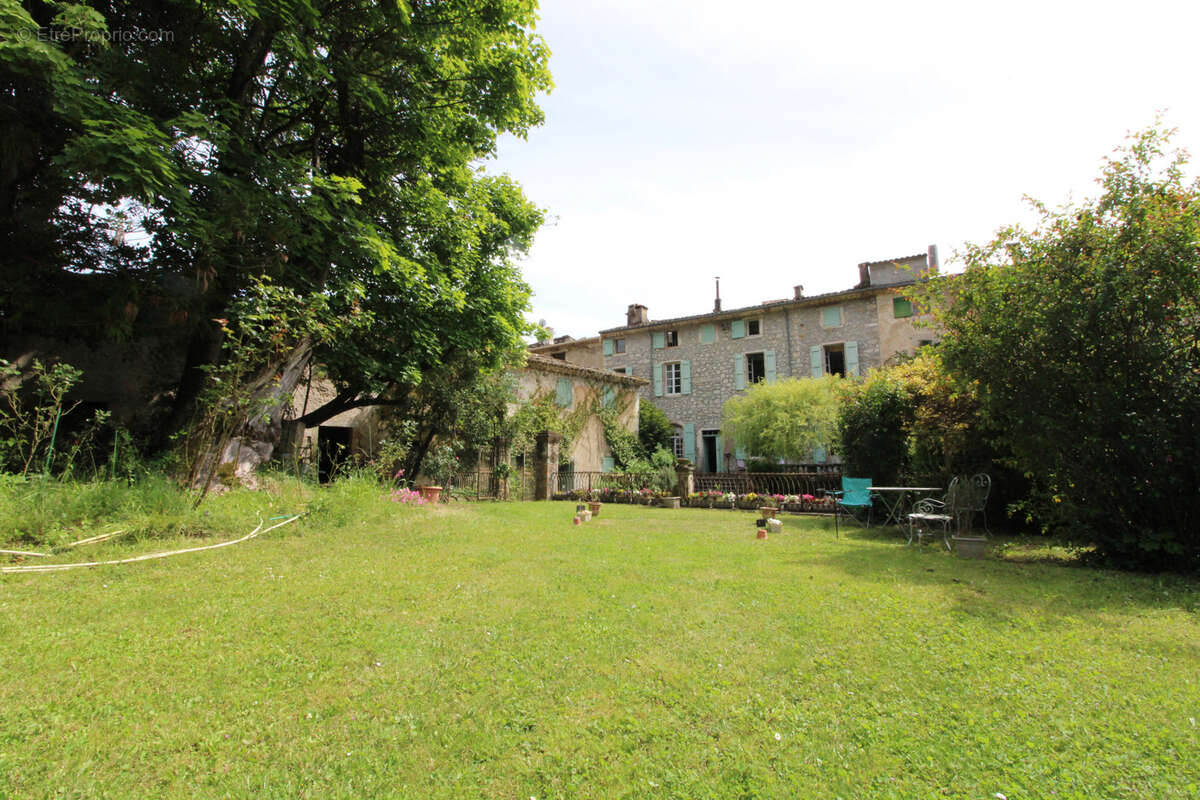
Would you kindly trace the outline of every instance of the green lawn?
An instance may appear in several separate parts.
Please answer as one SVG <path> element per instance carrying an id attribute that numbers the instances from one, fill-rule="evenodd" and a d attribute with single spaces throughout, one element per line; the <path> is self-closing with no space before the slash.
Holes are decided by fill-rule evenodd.
<path id="1" fill-rule="evenodd" d="M 1165 798 L 1200 797 L 1200 588 L 1180 579 L 1125 575 L 1037 562 L 959 560 L 934 546 L 906 549 L 901 538 L 856 532 L 837 540 L 825 521 L 789 517 L 783 534 L 755 542 L 751 513 L 610 505 L 587 526 L 571 526 L 572 503 L 483 504 L 419 509 L 366 500 L 362 491 L 319 501 L 323 511 L 252 541 L 226 549 L 129 566 L 0 578 L 0 797 L 139 797 L 852 798 Z M 198 543 L 196 539 L 107 543 L 92 556 L 115 556 Z M 271 515 L 290 510 L 301 498 L 276 498 Z"/>

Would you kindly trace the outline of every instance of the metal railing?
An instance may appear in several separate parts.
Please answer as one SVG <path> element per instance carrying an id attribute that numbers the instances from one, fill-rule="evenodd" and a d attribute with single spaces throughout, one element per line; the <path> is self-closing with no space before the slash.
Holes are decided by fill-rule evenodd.
<path id="1" fill-rule="evenodd" d="M 449 501 L 460 500 L 531 500 L 534 496 L 534 472 L 529 468 L 512 471 L 505 483 L 493 471 L 465 471 L 454 475 L 446 484 L 443 491 L 443 497 Z"/>
<path id="2" fill-rule="evenodd" d="M 603 489 L 637 491 L 651 483 L 651 477 L 640 473 L 593 472 L 575 471 L 558 471 L 551 473 L 551 494 L 560 494 L 597 492 Z"/>
<path id="3" fill-rule="evenodd" d="M 772 473 L 713 473 L 697 474 L 694 479 L 695 491 L 700 492 L 711 491 L 732 492 L 739 495 L 751 493 L 764 494 L 800 495 L 809 494 L 816 496 L 827 490 L 839 490 L 841 486 L 841 475 L 839 471 Z"/>

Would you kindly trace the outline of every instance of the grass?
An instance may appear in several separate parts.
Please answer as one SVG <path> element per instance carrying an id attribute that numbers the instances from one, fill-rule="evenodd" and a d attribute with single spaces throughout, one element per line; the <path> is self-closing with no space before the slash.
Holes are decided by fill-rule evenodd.
<path id="1" fill-rule="evenodd" d="M 364 483 L 317 493 L 286 485 L 269 497 L 238 492 L 212 502 L 214 517 L 273 502 L 273 515 L 307 502 L 317 513 L 254 541 L 227 549 L 136 565 L 0 578 L 0 797 L 57 797 L 784 798 L 1167 798 L 1200 796 L 1200 588 L 1187 581 L 1071 568 L 1040 560 L 962 561 L 933 546 L 906 548 L 897 536 L 858 531 L 837 541 L 825 521 L 789 517 L 783 534 L 755 542 L 749 513 L 607 505 L 598 519 L 574 528 L 571 503 L 475 504 L 413 509 L 379 501 Z M 163 548 L 164 540 L 105 544 L 105 556 Z"/>

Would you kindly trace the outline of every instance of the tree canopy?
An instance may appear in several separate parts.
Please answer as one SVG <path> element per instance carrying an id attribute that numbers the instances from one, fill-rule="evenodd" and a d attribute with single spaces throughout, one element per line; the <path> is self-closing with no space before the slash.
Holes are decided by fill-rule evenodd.
<path id="1" fill-rule="evenodd" d="M 827 446 L 833 440 L 838 410 L 836 388 L 839 378 L 829 375 L 819 378 L 788 378 L 771 383 L 758 381 L 743 394 L 730 398 L 723 406 L 723 431 L 730 441 L 759 457 L 805 463 L 810 459 L 815 448 Z"/>
<path id="2" fill-rule="evenodd" d="M 333 337 L 295 337 L 292 353 L 263 342 L 261 364 L 281 396 L 291 391 L 302 365 L 318 359 L 338 389 L 333 401 L 307 415 L 310 426 L 355 405 L 402 401 L 438 371 L 466 378 L 498 368 L 521 343 L 530 293 L 511 257 L 529 244 L 544 216 L 510 179 L 481 170 L 502 132 L 522 136 L 543 118 L 535 96 L 551 87 L 547 48 L 534 32 L 534 0 L 291 0 L 214 5 L 185 0 L 134 0 L 81 5 L 1 0 L 0 134 L 6 154 L 0 177 L 0 275 L 9 290 L 0 301 L 0 323 L 8 333 L 34 328 L 57 337 L 171 338 L 182 354 L 166 431 L 186 424 L 210 368 L 237 322 L 229 312 L 265 278 L 297 298 L 319 300 L 329 321 L 357 319 Z"/>
<path id="3" fill-rule="evenodd" d="M 1152 129 L 1137 135 L 1103 166 L 1099 197 L 1054 211 L 1037 204 L 1041 222 L 1031 230 L 1016 226 L 1001 230 L 992 242 L 966 248 L 966 272 L 932 282 L 928 298 L 945 330 L 940 350 L 949 370 L 961 380 L 977 384 L 985 422 L 1036 488 L 1023 507 L 1032 519 L 1082 545 L 1094 545 L 1098 556 L 1129 567 L 1200 567 L 1200 315 L 1200 183 L 1184 179 L 1185 153 L 1169 150 L 1169 132 Z"/>

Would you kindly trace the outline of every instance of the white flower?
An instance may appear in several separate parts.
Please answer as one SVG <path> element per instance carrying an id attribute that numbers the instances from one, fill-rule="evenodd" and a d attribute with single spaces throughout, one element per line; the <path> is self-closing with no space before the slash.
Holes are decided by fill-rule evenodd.
<path id="1" fill-rule="evenodd" d="M 776 741 L 781 741 L 782 737 L 781 733 L 779 732 L 774 732 L 774 737 Z"/>

